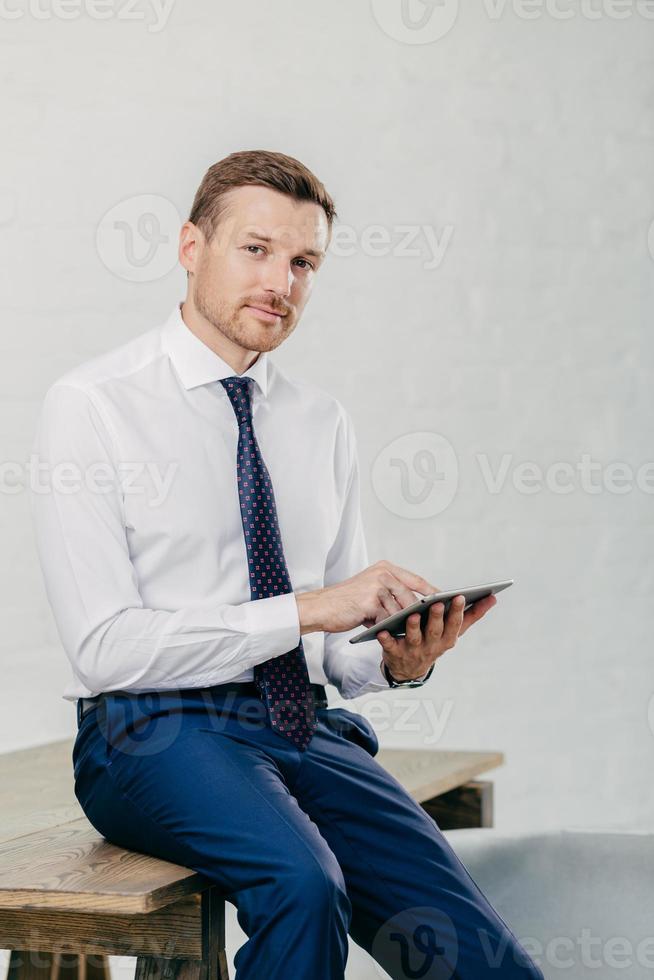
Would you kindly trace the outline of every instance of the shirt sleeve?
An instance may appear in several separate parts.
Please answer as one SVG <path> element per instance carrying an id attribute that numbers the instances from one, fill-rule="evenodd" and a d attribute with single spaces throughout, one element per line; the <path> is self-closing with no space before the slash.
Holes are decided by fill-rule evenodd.
<path id="1" fill-rule="evenodd" d="M 30 508 L 37 549 L 48 598 L 63 647 L 80 682 L 94 695 L 109 690 L 165 690 L 222 684 L 261 662 L 284 653 L 298 645 L 301 633 L 297 603 L 293 592 L 238 604 L 208 603 L 181 609 L 144 609 L 128 547 L 112 430 L 97 399 L 83 388 L 56 382 L 47 392 L 39 416 L 31 461 Z"/>
<path id="2" fill-rule="evenodd" d="M 348 414 L 343 409 L 343 431 L 338 452 L 342 455 L 337 462 L 337 471 L 345 473 L 344 496 L 339 529 L 327 557 L 324 578 L 324 586 L 335 584 L 354 575 L 368 567 L 369 562 L 360 506 L 360 478 L 354 427 Z M 335 685 L 344 699 L 351 699 L 370 692 L 391 690 L 382 670 L 383 649 L 377 639 L 354 645 L 349 643 L 349 639 L 362 630 L 360 626 L 345 632 L 324 634 L 324 670 L 330 682 Z"/>

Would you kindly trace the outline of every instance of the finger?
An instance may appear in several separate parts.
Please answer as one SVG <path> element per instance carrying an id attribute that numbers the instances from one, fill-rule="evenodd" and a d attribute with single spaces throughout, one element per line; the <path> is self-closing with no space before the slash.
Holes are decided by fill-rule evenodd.
<path id="1" fill-rule="evenodd" d="M 380 618 L 382 619 L 395 613 L 400 611 L 403 607 L 396 599 L 390 590 L 385 585 L 379 585 L 378 598 L 383 614 Z"/>
<path id="2" fill-rule="evenodd" d="M 402 581 L 390 572 L 383 572 L 381 578 L 384 588 L 388 589 L 398 603 L 401 610 L 410 605 L 414 604 L 420 596 L 406 586 Z"/>
<path id="3" fill-rule="evenodd" d="M 388 654 L 392 656 L 397 655 L 399 650 L 399 643 L 388 631 L 382 630 L 377 634 L 377 638 L 381 645 L 385 654 Z"/>
<path id="4" fill-rule="evenodd" d="M 442 639 L 442 643 L 448 648 L 452 648 L 455 644 L 462 626 L 464 617 L 465 598 L 462 596 L 455 596 L 451 602 L 446 616 Z"/>
<path id="5" fill-rule="evenodd" d="M 460 632 L 461 636 L 469 627 L 478 621 L 492 608 L 497 604 L 497 598 L 491 595 L 474 603 L 464 614 L 464 620 Z"/>
<path id="6" fill-rule="evenodd" d="M 498 600 L 493 594 L 475 602 L 465 613 L 465 617 L 472 621 L 474 618 L 479 618 L 496 605 Z"/>
<path id="7" fill-rule="evenodd" d="M 431 645 L 435 645 L 439 643 L 441 639 L 444 626 L 444 602 L 437 602 L 430 607 L 425 634 L 426 641 Z"/>
<path id="8" fill-rule="evenodd" d="M 419 613 L 414 613 L 409 616 L 406 621 L 406 631 L 405 635 L 407 646 L 414 648 L 421 646 L 423 642 L 423 635 L 420 623 L 421 618 Z"/>
<path id="9" fill-rule="evenodd" d="M 431 594 L 438 591 L 443 591 L 430 583 L 423 577 L 391 562 L 386 562 L 388 568 L 397 579 L 407 587 L 416 591 L 423 595 Z"/>
<path id="10" fill-rule="evenodd" d="M 389 572 L 383 573 L 383 580 L 403 609 L 407 607 L 415 604 L 418 597 L 416 593 L 407 587 L 396 577 Z M 414 647 L 421 645 L 426 639 L 421 627 L 418 625 L 417 629 L 410 629 L 406 628 L 407 643 L 410 643 Z M 419 617 L 416 621 L 420 625 L 420 614 L 415 614 Z M 433 591 L 437 591 L 434 586 Z"/>

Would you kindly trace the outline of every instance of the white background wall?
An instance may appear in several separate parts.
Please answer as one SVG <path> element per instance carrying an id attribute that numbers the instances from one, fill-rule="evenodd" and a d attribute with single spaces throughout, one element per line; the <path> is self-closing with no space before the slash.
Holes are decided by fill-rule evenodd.
<path id="1" fill-rule="evenodd" d="M 297 332 L 273 355 L 284 368 L 335 393 L 357 424 L 369 560 L 386 557 L 446 587 L 513 576 L 516 583 L 482 624 L 440 660 L 427 687 L 419 692 L 349 702 L 376 722 L 382 745 L 497 749 L 506 752 L 506 766 L 496 772 L 496 825 L 503 829 L 556 826 L 651 827 L 653 818 L 654 715 L 651 629 L 654 477 L 652 439 L 654 240 L 653 4 L 612 0 L 525 4 L 488 0 L 429 7 L 411 0 L 412 27 L 401 21 L 401 0 L 251 3 L 177 2 L 161 14 L 146 0 L 108 0 L 100 20 L 91 1 L 7 0 L 2 8 L 3 118 L 0 188 L 2 398 L 1 459 L 15 468 L 27 463 L 38 405 L 46 388 L 63 371 L 150 328 L 185 294 L 185 276 L 174 265 L 177 227 L 207 166 L 236 149 L 271 148 L 298 156 L 326 182 L 354 246 L 334 248 Z M 3 535 L 1 635 L 0 743 L 5 751 L 75 734 L 74 708 L 59 697 L 69 673 L 46 600 L 32 539 L 26 491 L 9 492 L 6 465 L 0 512 Z M 569 494 L 518 476 L 525 462 L 573 467 Z M 136 224 L 144 210 L 155 214 L 166 241 L 151 248 Z M 353 978 L 379 975 L 369 960 L 353 950 L 349 971 Z M 114 220 L 128 221 L 133 247 L 131 261 L 123 237 L 106 232 Z M 494 492 L 484 478 L 504 460 L 507 480 Z M 592 461 L 594 493 L 576 469 L 585 456 Z M 434 482 L 415 469 L 431 459 L 445 478 Z M 403 226 L 412 228 L 414 254 L 402 254 Z"/>

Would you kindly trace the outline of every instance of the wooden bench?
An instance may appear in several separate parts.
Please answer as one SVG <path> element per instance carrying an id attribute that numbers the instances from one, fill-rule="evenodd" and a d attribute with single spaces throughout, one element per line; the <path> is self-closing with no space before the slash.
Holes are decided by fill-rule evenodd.
<path id="1" fill-rule="evenodd" d="M 213 882 L 189 869 L 112 845 L 99 835 L 85 817 L 73 793 L 72 740 L 65 740 L 0 756 L 0 779 L 2 786 L 2 811 L 0 815 L 0 948 L 11 950 L 8 980 L 109 980 L 108 955 L 137 957 L 136 980 L 228 980 L 224 925 L 224 900 Z M 492 825 L 492 783 L 476 780 L 476 776 L 503 763 L 503 753 L 435 750 L 380 749 L 376 757 L 444 829 Z"/>

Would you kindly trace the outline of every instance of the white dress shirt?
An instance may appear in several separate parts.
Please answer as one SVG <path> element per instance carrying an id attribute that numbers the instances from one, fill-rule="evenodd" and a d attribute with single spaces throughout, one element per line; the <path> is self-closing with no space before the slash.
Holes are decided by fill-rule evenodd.
<path id="1" fill-rule="evenodd" d="M 253 679 L 255 665 L 297 647 L 301 635 L 295 592 L 252 600 L 236 477 L 238 426 L 233 409 L 220 380 L 236 372 L 186 327 L 178 304 L 164 323 L 62 375 L 45 393 L 33 448 L 30 501 L 38 553 L 53 614 L 74 677 L 62 695 L 67 701 L 112 690 L 150 691 L 200 687 Z M 359 476 L 354 429 L 350 417 L 337 399 L 315 386 L 288 378 L 264 351 L 244 374 L 252 377 L 252 413 L 255 432 L 272 481 L 285 556 L 293 589 L 302 592 L 338 583 L 369 565 L 361 517 Z M 382 649 L 377 640 L 354 646 L 347 642 L 361 627 L 342 633 L 313 632 L 302 637 L 311 683 L 334 684 L 344 699 L 390 688 L 381 671 Z"/>

